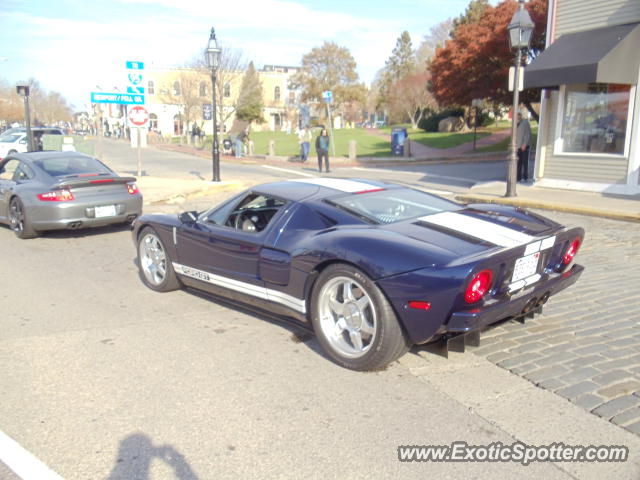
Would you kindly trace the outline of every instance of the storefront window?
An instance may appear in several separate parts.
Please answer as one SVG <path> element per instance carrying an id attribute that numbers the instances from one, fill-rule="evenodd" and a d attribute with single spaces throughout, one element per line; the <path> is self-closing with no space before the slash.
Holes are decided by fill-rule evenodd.
<path id="1" fill-rule="evenodd" d="M 562 128 L 563 148 L 563 153 L 624 154 L 631 86 L 614 84 L 580 84 L 567 86 L 564 116 Z"/>

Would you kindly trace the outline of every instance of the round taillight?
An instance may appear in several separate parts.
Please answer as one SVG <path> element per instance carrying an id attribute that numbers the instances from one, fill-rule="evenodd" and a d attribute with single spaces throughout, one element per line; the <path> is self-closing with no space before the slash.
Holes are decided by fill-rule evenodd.
<path id="1" fill-rule="evenodd" d="M 576 254 L 581 244 L 580 238 L 575 238 L 572 242 L 567 249 L 562 260 L 562 264 L 566 266 L 572 261 Z"/>
<path id="2" fill-rule="evenodd" d="M 493 275 L 491 270 L 483 270 L 475 275 L 468 285 L 465 294 L 465 301 L 468 303 L 475 303 L 482 299 L 490 289 Z"/>

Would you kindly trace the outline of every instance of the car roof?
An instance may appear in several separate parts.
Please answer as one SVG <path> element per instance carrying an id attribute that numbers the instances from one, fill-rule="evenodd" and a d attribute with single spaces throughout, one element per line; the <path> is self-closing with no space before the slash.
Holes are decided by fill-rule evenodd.
<path id="1" fill-rule="evenodd" d="M 70 151 L 36 151 L 32 152 L 26 152 L 13 154 L 12 157 L 25 161 L 29 161 L 47 159 L 63 158 L 76 157 L 87 157 L 94 158 L 92 157 L 78 152 Z"/>
<path id="2" fill-rule="evenodd" d="M 359 193 L 372 190 L 396 188 L 403 188 L 397 185 L 372 180 L 317 177 L 289 180 L 267 183 L 255 186 L 252 190 L 258 192 L 294 201 L 300 201 L 304 199 L 320 199 L 346 193 Z"/>

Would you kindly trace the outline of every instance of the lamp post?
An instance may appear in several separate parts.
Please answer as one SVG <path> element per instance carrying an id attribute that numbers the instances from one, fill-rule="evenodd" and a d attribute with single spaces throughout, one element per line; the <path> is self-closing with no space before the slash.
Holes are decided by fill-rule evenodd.
<path id="1" fill-rule="evenodd" d="M 31 127 L 30 115 L 29 98 L 30 87 L 27 85 L 18 85 L 16 88 L 17 94 L 23 96 L 24 98 L 25 119 L 27 136 L 27 146 L 29 152 L 34 151 L 34 145 L 32 132 Z"/>
<path id="2" fill-rule="evenodd" d="M 517 131 L 517 112 L 519 105 L 519 77 L 522 58 L 522 50 L 528 48 L 530 44 L 534 26 L 529 14 L 524 7 L 525 0 L 519 0 L 519 7 L 508 26 L 510 47 L 516 50 L 515 72 L 514 76 L 513 95 L 512 130 L 511 147 L 511 154 L 508 166 L 508 172 L 506 198 L 516 196 L 517 164 L 517 151 L 518 147 L 516 143 Z"/>
<path id="3" fill-rule="evenodd" d="M 220 58 L 221 50 L 218 45 L 215 34 L 214 28 L 212 27 L 208 44 L 205 52 L 207 63 L 211 70 L 212 92 L 212 112 L 213 126 L 212 149 L 212 163 L 213 175 L 212 182 L 220 182 L 220 166 L 218 142 L 217 127 L 216 83 L 216 77 L 220 62 Z"/>

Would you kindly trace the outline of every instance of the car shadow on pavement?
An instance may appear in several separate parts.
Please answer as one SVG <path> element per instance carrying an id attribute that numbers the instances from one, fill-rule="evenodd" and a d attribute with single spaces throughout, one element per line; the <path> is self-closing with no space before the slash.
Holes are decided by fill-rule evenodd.
<path id="1" fill-rule="evenodd" d="M 194 472 L 182 454 L 171 445 L 165 444 L 156 446 L 148 436 L 142 433 L 134 433 L 121 440 L 116 459 L 116 463 L 106 480 L 129 480 L 133 479 L 146 480 L 150 479 L 150 469 L 152 461 L 159 460 L 163 462 L 172 469 L 177 480 L 198 480 L 198 476 Z"/>
<path id="2" fill-rule="evenodd" d="M 185 292 L 192 295 L 215 303 L 236 312 L 251 316 L 261 321 L 264 321 L 282 328 L 291 333 L 290 339 L 295 343 L 301 343 L 308 347 L 309 349 L 330 361 L 330 357 L 326 356 L 320 345 L 319 345 L 311 328 L 306 328 L 296 320 L 285 316 L 272 313 L 245 303 L 238 303 L 216 295 L 206 292 L 189 288 L 184 288 Z"/>
<path id="3" fill-rule="evenodd" d="M 35 238 L 36 241 L 38 238 L 55 239 L 62 239 L 90 237 L 105 235 L 127 231 L 131 231 L 131 226 L 128 222 L 122 224 L 118 224 L 80 229 L 51 230 L 47 231 L 39 232 L 39 236 Z M 0 227 L 10 229 L 10 227 L 6 225 L 0 225 Z"/>

